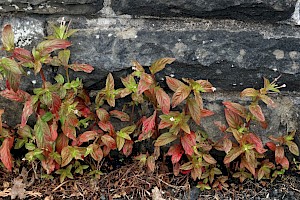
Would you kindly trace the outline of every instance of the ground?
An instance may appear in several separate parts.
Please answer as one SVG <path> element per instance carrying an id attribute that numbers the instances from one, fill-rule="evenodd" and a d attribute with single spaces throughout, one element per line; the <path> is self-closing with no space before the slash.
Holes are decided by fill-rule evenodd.
<path id="1" fill-rule="evenodd" d="M 139 168 L 138 163 L 131 163 L 114 170 L 109 173 L 104 173 L 101 175 L 84 175 L 74 176 L 74 179 L 66 179 L 61 183 L 58 175 L 54 174 L 54 179 L 41 179 L 41 170 L 37 170 L 36 166 L 28 170 L 24 167 L 11 173 L 0 171 L 0 199 L 35 199 L 43 199 L 47 200 L 56 199 L 98 199 L 102 200 L 107 199 L 151 199 L 155 200 L 174 199 L 195 199 L 228 200 L 251 199 L 255 200 L 284 199 L 300 199 L 300 178 L 296 171 L 290 171 L 285 175 L 276 179 L 273 183 L 266 181 L 259 182 L 252 180 L 247 180 L 241 184 L 235 180 L 231 180 L 229 189 L 224 189 L 220 191 L 208 190 L 203 192 L 196 188 L 196 183 L 189 179 L 187 175 L 183 175 L 175 176 L 168 172 L 168 168 L 161 164 L 154 173 L 150 173 L 143 169 Z M 34 180 L 34 176 L 40 177 Z"/>

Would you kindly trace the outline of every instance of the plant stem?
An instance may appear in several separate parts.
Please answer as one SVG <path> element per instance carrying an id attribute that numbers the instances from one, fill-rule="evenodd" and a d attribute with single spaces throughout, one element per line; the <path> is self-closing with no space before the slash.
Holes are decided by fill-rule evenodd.
<path id="1" fill-rule="evenodd" d="M 67 81 L 69 84 L 70 81 L 68 69 L 68 67 L 65 67 L 65 69 Z"/>
<path id="2" fill-rule="evenodd" d="M 43 83 L 41 84 L 43 84 L 43 88 L 46 88 L 46 79 L 42 68 L 40 71 L 41 78 Z"/>

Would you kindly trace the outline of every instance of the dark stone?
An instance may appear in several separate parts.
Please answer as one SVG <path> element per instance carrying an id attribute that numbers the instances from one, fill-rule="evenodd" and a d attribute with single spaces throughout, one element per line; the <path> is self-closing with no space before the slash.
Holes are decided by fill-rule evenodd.
<path id="1" fill-rule="evenodd" d="M 135 16 L 149 16 L 172 17 L 186 17 L 209 18 L 227 18 L 245 20 L 265 20 L 276 21 L 290 18 L 294 10 L 297 0 L 270 0 L 266 1 L 258 0 L 215 0 L 211 1 L 203 0 L 148 0 L 144 1 L 128 0 L 112 0 L 112 9 L 118 14 L 129 14 Z"/>
<path id="2" fill-rule="evenodd" d="M 204 20 L 198 21 L 162 20 L 114 18 L 101 18 L 95 19 L 75 18 L 73 27 L 81 29 L 72 39 L 73 44 L 72 49 L 72 61 L 88 63 L 95 67 L 95 71 L 90 75 L 80 74 L 89 87 L 105 77 L 110 72 L 130 68 L 132 60 L 138 60 L 143 66 L 148 66 L 157 59 L 163 57 L 173 57 L 177 59 L 175 63 L 167 67 L 160 75 L 173 75 L 177 78 L 185 77 L 199 79 L 209 79 L 218 89 L 227 90 L 240 90 L 246 87 L 260 87 L 263 77 L 273 79 L 281 75 L 280 84 L 285 82 L 288 91 L 299 91 L 300 85 L 300 53 L 298 49 L 299 41 L 298 28 L 286 25 L 271 25 L 256 23 L 244 23 L 231 20 Z"/>
<path id="3" fill-rule="evenodd" d="M 37 13 L 38 14 L 48 14 L 81 15 L 88 15 L 95 14 L 100 11 L 103 7 L 103 0 L 66 0 L 62 1 L 54 0 L 41 0 L 30 2 L 22 0 L 17 0 L 5 1 L 1 0 L 0 3 L 1 8 L 0 13 L 15 12 Z"/>

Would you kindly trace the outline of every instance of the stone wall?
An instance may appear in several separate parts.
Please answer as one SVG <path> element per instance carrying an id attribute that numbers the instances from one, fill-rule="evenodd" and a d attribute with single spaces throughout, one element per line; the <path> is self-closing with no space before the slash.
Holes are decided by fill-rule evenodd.
<path id="1" fill-rule="evenodd" d="M 80 30 L 72 39 L 73 47 L 72 61 L 89 63 L 95 67 L 95 71 L 90 75 L 76 73 L 74 76 L 81 76 L 89 89 L 98 89 L 109 71 L 114 72 L 115 76 L 124 75 L 131 65 L 131 60 L 137 60 L 147 67 L 152 61 L 165 56 L 177 58 L 176 62 L 167 68 L 160 75 L 162 79 L 166 75 L 173 74 L 176 78 L 185 77 L 210 80 L 220 92 L 205 98 L 209 102 L 213 99 L 220 103 L 224 99 L 236 97 L 235 93 L 246 87 L 258 87 L 262 85 L 262 76 L 272 79 L 281 75 L 279 84 L 286 83 L 282 96 L 278 97 L 279 111 L 274 111 L 269 114 L 273 120 L 267 134 L 282 133 L 283 129 L 300 129 L 300 122 L 299 118 L 300 110 L 300 26 L 300 1 L 294 0 L 270 0 L 266 1 L 258 0 L 161 0 L 66 0 L 62 1 L 50 0 L 37 0 L 30 2 L 23 0 L 0 0 L 1 26 L 9 22 L 13 25 L 16 36 L 16 42 L 18 46 L 29 47 L 48 34 L 50 24 L 59 22 L 62 16 L 68 20 L 72 20 L 72 27 Z M 39 76 L 30 75 L 24 79 L 23 89 L 31 90 L 33 84 L 30 80 L 35 79 L 40 84 Z M 7 112 L 4 117 L 8 123 L 12 125 L 17 124 L 20 118 L 16 115 L 11 116 Z M 11 104 L 1 98 L 0 107 L 11 109 Z M 55 76 L 55 70 L 49 69 L 45 71 L 48 77 Z M 215 110 L 221 110 L 220 105 L 213 104 Z M 209 130 L 210 124 L 204 124 Z"/>

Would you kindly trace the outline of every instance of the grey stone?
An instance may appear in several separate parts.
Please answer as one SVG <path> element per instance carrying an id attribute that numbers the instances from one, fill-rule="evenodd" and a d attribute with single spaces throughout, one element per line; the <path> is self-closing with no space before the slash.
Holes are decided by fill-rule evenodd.
<path id="1" fill-rule="evenodd" d="M 53 0 L 42 0 L 34 1 L 30 2 L 22 0 L 17 0 L 5 1 L 1 0 L 0 3 L 0 13 L 15 12 L 37 13 L 38 14 L 61 14 L 68 15 L 66 14 L 75 15 L 90 15 L 95 14 L 100 11 L 103 7 L 103 0 L 67 0 L 63 1 Z"/>
<path id="2" fill-rule="evenodd" d="M 8 126 L 13 127 L 20 123 L 21 119 L 22 112 L 23 108 L 23 104 L 17 102 L 13 102 L 0 96 L 0 109 L 4 109 L 4 114 L 3 112 L 2 119 L 3 123 L 7 124 Z"/>
<path id="3" fill-rule="evenodd" d="M 149 16 L 172 17 L 184 17 L 213 18 L 229 18 L 245 20 L 268 20 L 273 21 L 282 20 L 290 18 L 294 10 L 297 0 L 270 0 L 266 1 L 258 0 L 215 0 L 211 1 L 203 0 L 146 0 L 142 1 L 130 0 L 112 0 L 112 9 L 118 14 L 129 14 L 135 16 Z"/>
<path id="4" fill-rule="evenodd" d="M 259 87 L 263 76 L 272 79 L 282 74 L 279 84 L 285 83 L 288 91 L 300 91 L 300 65 L 299 60 L 300 54 L 298 50 L 299 40 L 299 28 L 282 24 L 276 24 L 246 23 L 233 20 L 164 20 L 117 18 L 98 18 L 94 19 L 80 18 L 73 18 L 73 27 L 81 30 L 71 39 L 73 43 L 72 49 L 72 61 L 88 63 L 95 67 L 95 71 L 90 75 L 78 74 L 84 79 L 88 86 L 92 86 L 100 80 L 105 78 L 108 72 L 118 71 L 130 68 L 132 60 L 138 60 L 142 65 L 147 66 L 157 59 L 163 57 L 173 57 L 177 59 L 175 63 L 167 67 L 159 76 L 162 78 L 166 75 L 173 75 L 177 78 L 185 77 L 199 79 L 209 79 L 218 89 L 227 90 L 240 90 L 246 87 Z"/>

